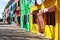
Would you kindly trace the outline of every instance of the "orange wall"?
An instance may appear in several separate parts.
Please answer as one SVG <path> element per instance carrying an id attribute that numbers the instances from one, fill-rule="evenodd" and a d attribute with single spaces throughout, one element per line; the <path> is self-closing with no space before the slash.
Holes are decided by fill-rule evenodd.
<path id="1" fill-rule="evenodd" d="M 59 12 L 58 10 L 59 14 L 59 40 L 60 40 L 60 0 L 58 2 L 59 8 Z"/>

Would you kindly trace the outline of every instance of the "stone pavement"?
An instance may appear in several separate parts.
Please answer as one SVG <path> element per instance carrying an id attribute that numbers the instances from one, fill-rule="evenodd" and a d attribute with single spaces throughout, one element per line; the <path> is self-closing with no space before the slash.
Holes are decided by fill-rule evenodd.
<path id="1" fill-rule="evenodd" d="M 46 38 L 42 36 L 37 35 L 27 31 L 19 28 L 18 29 L 16 25 L 16 27 L 5 25 L 7 26 L 3 27 L 5 26 L 1 27 L 3 25 L 0 25 L 0 40 L 52 40 L 47 38 Z"/>

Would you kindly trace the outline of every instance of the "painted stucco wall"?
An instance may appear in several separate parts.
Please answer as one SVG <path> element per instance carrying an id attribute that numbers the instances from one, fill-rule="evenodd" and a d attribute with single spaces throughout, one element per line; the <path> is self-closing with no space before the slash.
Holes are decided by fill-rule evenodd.
<path id="1" fill-rule="evenodd" d="M 58 7 L 59 9 L 58 8 L 59 16 L 59 40 L 60 40 L 60 0 L 58 2 Z"/>

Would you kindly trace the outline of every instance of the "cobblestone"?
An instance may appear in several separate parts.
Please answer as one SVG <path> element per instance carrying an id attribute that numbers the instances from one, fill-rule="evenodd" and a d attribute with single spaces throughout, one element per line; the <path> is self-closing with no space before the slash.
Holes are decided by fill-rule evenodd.
<path id="1" fill-rule="evenodd" d="M 6 29 L 5 27 L 1 29 L 1 27 L 0 27 L 0 40 L 51 40 L 51 39 L 45 38 L 41 36 L 38 36 L 39 35 L 33 34 L 34 33 L 28 32 L 28 31 L 19 28 L 16 28 L 16 27 L 14 28 L 14 27 L 11 27 L 12 29 L 10 29 L 10 27 L 7 27 Z M 5 29 L 4 28 L 5 28 Z"/>

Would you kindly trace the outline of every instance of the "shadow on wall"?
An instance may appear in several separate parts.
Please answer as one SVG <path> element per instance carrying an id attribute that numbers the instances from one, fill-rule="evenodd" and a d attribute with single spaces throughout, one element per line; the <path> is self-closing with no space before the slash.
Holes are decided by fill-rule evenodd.
<path id="1" fill-rule="evenodd" d="M 43 4 L 45 8 L 49 7 L 54 5 L 56 0 L 51 0 L 47 1 L 45 0 Z M 39 10 L 40 9 L 41 9 L 42 4 L 37 6 Z"/>
<path id="2" fill-rule="evenodd" d="M 58 34 L 59 35 L 59 40 L 60 40 L 60 9 L 59 9 L 59 12 L 58 13 L 59 13 L 59 17 L 58 17 L 59 21 L 58 21 L 59 22 L 58 24 L 59 26 L 58 29 L 59 29 L 59 34 Z M 59 7 L 60 8 L 60 7 Z"/>

